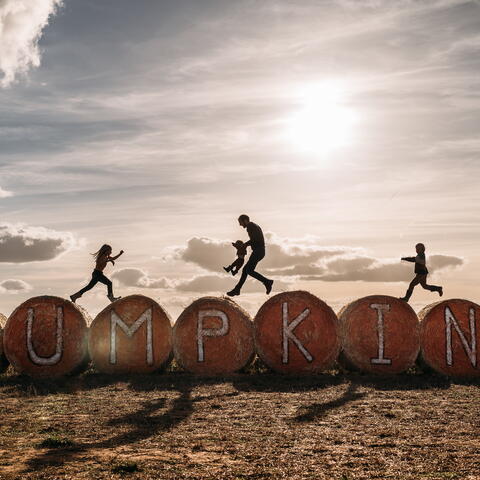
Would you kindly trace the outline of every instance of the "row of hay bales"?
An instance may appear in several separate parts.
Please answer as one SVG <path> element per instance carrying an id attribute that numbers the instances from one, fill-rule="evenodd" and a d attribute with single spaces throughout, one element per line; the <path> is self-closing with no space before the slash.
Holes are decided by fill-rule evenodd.
<path id="1" fill-rule="evenodd" d="M 39 377 L 57 377 L 80 371 L 91 361 L 98 371 L 112 374 L 125 373 L 146 373 L 163 370 L 174 357 L 179 365 L 189 372 L 208 375 L 223 375 L 237 372 L 245 367 L 258 355 L 263 362 L 276 372 L 288 374 L 316 374 L 332 368 L 338 360 L 344 367 L 370 373 L 395 374 L 405 371 L 420 361 L 441 374 L 460 377 L 479 376 L 477 347 L 479 340 L 477 321 L 480 306 L 467 300 L 451 299 L 436 303 L 423 309 L 418 316 L 406 302 L 389 296 L 374 295 L 357 300 L 346 306 L 337 314 L 323 301 L 305 290 L 277 294 L 263 304 L 252 321 L 248 313 L 229 298 L 204 297 L 195 301 L 183 311 L 173 326 L 168 313 L 153 299 L 140 295 L 127 296 L 108 306 L 91 321 L 87 313 L 79 306 L 59 297 L 43 296 L 31 298 L 15 309 L 6 322 L 3 332 L 3 348 L 0 352 L 3 369 L 10 363 L 18 373 Z"/>

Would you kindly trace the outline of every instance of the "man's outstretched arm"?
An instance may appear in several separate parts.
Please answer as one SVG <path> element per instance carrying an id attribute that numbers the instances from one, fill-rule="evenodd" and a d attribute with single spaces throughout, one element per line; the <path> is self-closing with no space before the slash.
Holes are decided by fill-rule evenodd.
<path id="1" fill-rule="evenodd" d="M 402 261 L 406 261 L 415 263 L 416 261 L 416 257 L 402 257 L 401 259 Z"/>

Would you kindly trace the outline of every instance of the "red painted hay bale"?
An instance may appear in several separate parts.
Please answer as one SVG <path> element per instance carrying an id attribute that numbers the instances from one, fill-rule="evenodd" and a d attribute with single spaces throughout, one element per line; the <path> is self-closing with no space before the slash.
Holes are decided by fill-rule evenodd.
<path id="1" fill-rule="evenodd" d="M 253 331 L 252 323 L 248 313 L 231 300 L 226 298 L 204 297 L 195 301 L 183 311 L 174 326 L 173 333 L 174 354 L 177 361 L 183 368 L 194 373 L 209 375 L 217 375 L 234 373 L 247 365 L 253 358 L 254 354 Z"/>
<path id="2" fill-rule="evenodd" d="M 109 373 L 148 373 L 160 370 L 166 366 L 172 357 L 172 330 L 169 316 L 161 306 L 153 300 L 142 295 L 132 295 L 123 298 L 108 306 L 96 316 L 90 327 L 89 344 L 90 355 L 95 366 L 100 372 Z"/>
<path id="3" fill-rule="evenodd" d="M 88 315 L 79 307 L 71 302 L 61 298 L 52 296 L 38 296 L 28 300 L 15 309 L 8 319 L 4 333 L 4 348 L 6 356 L 15 369 L 19 373 L 42 377 L 57 377 L 72 373 L 80 368 L 88 360 L 87 337 L 87 323 Z"/>
<path id="4" fill-rule="evenodd" d="M 292 291 L 275 295 L 262 305 L 254 320 L 254 330 L 256 351 L 260 358 L 271 368 L 278 372 L 294 374 L 309 373 L 318 373 L 331 367 L 337 358 L 341 347 L 339 323 L 334 311 L 323 301 L 306 291 Z"/>
<path id="5" fill-rule="evenodd" d="M 0 372 L 4 372 L 8 366 L 9 362 L 5 355 L 3 345 L 3 329 L 6 323 L 7 319 L 4 315 L 0 313 Z"/>
<path id="6" fill-rule="evenodd" d="M 478 351 L 480 344 L 480 306 L 467 300 L 457 299 L 451 299 L 432 304 L 424 308 L 419 314 L 421 325 L 421 358 L 429 367 L 442 374 L 457 377 L 480 377 L 480 368 Z"/>
<path id="7" fill-rule="evenodd" d="M 365 372 L 384 374 L 394 374 L 402 372 L 414 365 L 420 349 L 419 322 L 415 311 L 404 301 L 393 297 L 380 295 L 372 295 L 357 300 L 344 307 L 338 314 L 342 327 L 342 337 L 343 343 L 342 352 L 346 365 Z"/>

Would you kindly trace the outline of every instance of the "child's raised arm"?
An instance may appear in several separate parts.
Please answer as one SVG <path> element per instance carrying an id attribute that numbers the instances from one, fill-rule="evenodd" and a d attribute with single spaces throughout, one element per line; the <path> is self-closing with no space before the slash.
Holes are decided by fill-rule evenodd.
<path id="1" fill-rule="evenodd" d="M 109 258 L 109 260 L 115 260 L 121 256 L 124 252 L 122 249 L 117 255 Z"/>
<path id="2" fill-rule="evenodd" d="M 115 266 L 115 260 L 123 254 L 124 252 L 125 251 L 121 250 L 118 255 L 117 255 L 113 257 L 108 257 L 108 262 L 111 262 L 113 266 L 114 264 Z"/>

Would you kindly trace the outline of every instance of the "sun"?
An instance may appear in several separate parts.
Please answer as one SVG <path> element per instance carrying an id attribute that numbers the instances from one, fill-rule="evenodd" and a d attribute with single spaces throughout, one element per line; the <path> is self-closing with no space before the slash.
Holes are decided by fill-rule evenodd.
<path id="1" fill-rule="evenodd" d="M 327 153 L 350 144 L 352 139 L 354 125 L 357 117 L 354 111 L 345 105 L 345 89 L 335 85 L 325 83 L 301 89 L 299 94 L 301 105 L 300 109 L 287 119 L 287 138 L 299 151 L 310 153 Z"/>

